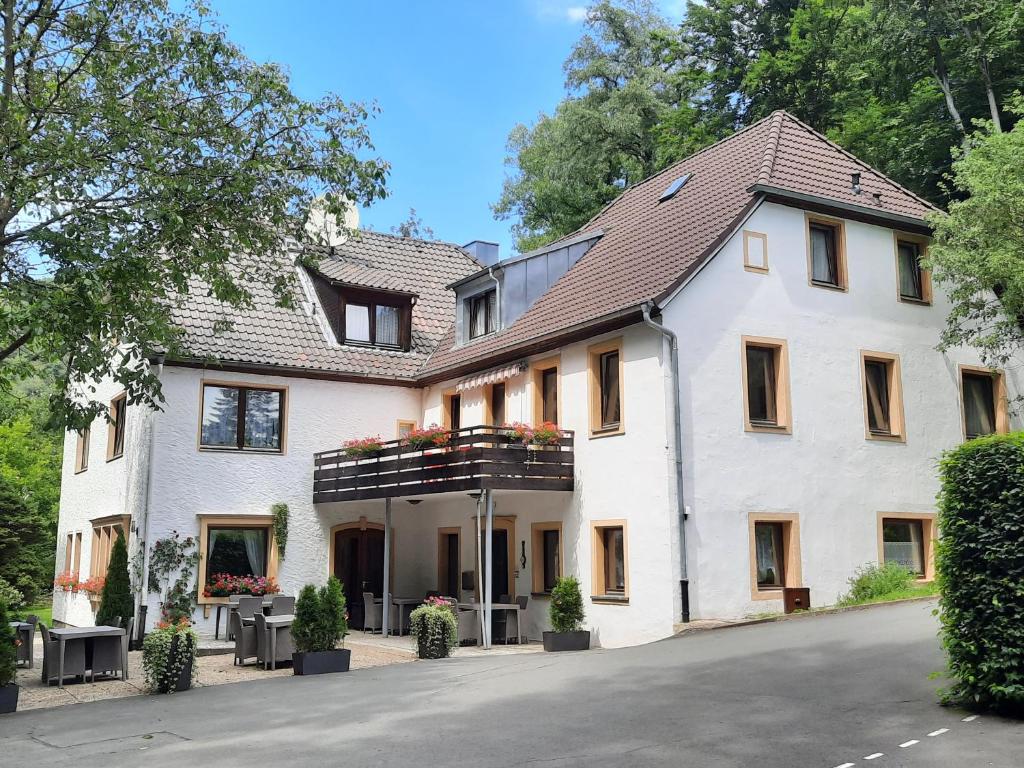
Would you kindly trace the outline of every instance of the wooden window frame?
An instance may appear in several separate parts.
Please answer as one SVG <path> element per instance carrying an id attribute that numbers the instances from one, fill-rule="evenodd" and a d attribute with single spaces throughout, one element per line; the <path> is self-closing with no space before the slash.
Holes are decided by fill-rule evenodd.
<path id="1" fill-rule="evenodd" d="M 107 573 L 112 547 L 115 542 L 118 531 L 125 537 L 126 545 L 130 532 L 131 515 L 115 515 L 91 520 L 92 534 L 92 541 L 90 563 L 90 577 L 105 577 Z"/>
<path id="2" fill-rule="evenodd" d="M 903 296 L 900 289 L 900 269 L 899 246 L 900 242 L 913 243 L 919 247 L 919 261 L 926 260 L 930 239 L 924 236 L 897 231 L 893 231 L 893 243 L 896 272 L 896 294 L 899 302 L 919 306 L 931 306 L 933 299 L 932 279 L 931 270 L 919 266 L 921 278 L 922 298 L 918 299 Z"/>
<path id="3" fill-rule="evenodd" d="M 783 588 L 762 588 L 757 585 L 757 561 L 755 527 L 756 523 L 781 523 L 783 527 L 783 587 L 802 587 L 802 575 L 800 541 L 800 528 L 799 515 L 795 513 L 749 513 L 748 521 L 749 577 L 750 581 L 751 599 L 756 601 L 767 600 L 782 600 Z"/>
<path id="4" fill-rule="evenodd" d="M 534 425 L 539 425 L 543 423 L 543 373 L 554 368 L 556 379 L 556 404 L 557 414 L 559 421 L 563 416 L 562 409 L 563 405 L 561 373 L 560 368 L 560 357 L 550 357 L 530 363 L 531 411 Z"/>
<path id="5" fill-rule="evenodd" d="M 499 386 L 504 388 L 503 401 L 503 408 L 505 415 L 503 422 L 507 422 L 509 394 L 506 381 L 500 381 L 484 386 L 482 392 L 483 396 L 485 425 L 502 426 L 504 425 L 496 423 L 494 412 L 493 402 L 494 388 Z"/>
<path id="6" fill-rule="evenodd" d="M 122 392 L 112 398 L 109 405 L 110 420 L 108 424 L 107 435 L 107 451 L 106 460 L 110 462 L 121 458 L 124 454 L 126 436 L 127 414 L 127 397 L 126 392 Z M 121 408 L 121 418 L 118 418 L 117 413 Z M 118 450 L 118 442 L 120 442 L 120 450 Z"/>
<path id="7" fill-rule="evenodd" d="M 75 474 L 79 474 L 88 470 L 91 434 L 91 427 L 87 427 L 76 432 L 75 467 Z"/>
<path id="8" fill-rule="evenodd" d="M 197 450 L 204 453 L 211 452 L 263 455 L 285 455 L 287 451 L 288 415 L 290 404 L 290 396 L 289 387 L 257 383 L 204 379 L 200 381 L 197 440 Z M 245 430 L 244 425 L 244 402 L 240 391 L 236 441 L 236 446 L 205 446 L 202 442 L 203 415 L 205 402 L 205 390 L 207 386 L 230 388 L 241 390 L 254 390 L 275 391 L 281 394 L 280 422 L 281 426 L 281 446 L 277 449 L 266 449 L 243 447 Z"/>
<path id="9" fill-rule="evenodd" d="M 805 212 L 805 236 L 806 240 L 808 284 L 813 287 L 842 292 L 849 291 L 845 220 Z M 813 277 L 813 256 L 811 234 L 811 229 L 813 225 L 832 228 L 835 232 L 836 254 L 838 285 L 833 285 L 815 281 Z"/>
<path id="10" fill-rule="evenodd" d="M 965 441 L 970 439 L 967 434 L 964 379 L 964 373 L 989 376 L 993 381 L 993 398 L 995 413 L 995 434 L 1008 434 L 1010 430 L 1010 425 L 1005 373 L 1001 370 L 977 365 L 959 364 L 958 369 L 958 378 L 957 382 L 959 395 L 962 437 Z"/>
<path id="11" fill-rule="evenodd" d="M 495 287 L 470 295 L 464 300 L 465 336 L 466 340 L 474 340 L 494 334 L 498 330 L 497 303 L 497 291 Z M 473 311 L 477 302 L 483 302 L 484 320 L 485 331 L 480 334 L 474 334 Z M 489 298 L 491 294 L 495 296 L 494 308 L 492 313 L 492 306 Z"/>
<path id="12" fill-rule="evenodd" d="M 878 511 L 877 516 L 877 533 L 878 561 L 879 565 L 884 564 L 884 527 L 885 521 L 911 521 L 920 522 L 922 527 L 923 558 L 925 571 L 923 576 L 914 580 L 919 583 L 932 582 L 935 578 L 935 546 L 938 535 L 937 515 L 933 512 L 900 512 Z"/>
<path id="13" fill-rule="evenodd" d="M 767 274 L 769 270 L 767 235 L 764 233 L 747 230 L 743 230 L 743 248 L 744 268 L 746 271 L 763 274 Z M 751 261 L 751 242 L 755 240 L 760 241 L 763 255 L 763 265 L 759 265 Z"/>
<path id="14" fill-rule="evenodd" d="M 785 339 L 754 336 L 741 336 L 742 392 L 744 431 L 774 434 L 792 434 L 792 420 L 788 344 Z M 747 346 L 773 349 L 775 354 L 776 398 L 776 425 L 752 423 L 750 416 L 747 359 Z"/>
<path id="15" fill-rule="evenodd" d="M 450 390 L 442 393 L 442 427 L 447 430 L 453 430 L 453 420 L 452 418 L 454 410 L 452 405 L 456 400 L 459 405 L 458 409 L 459 425 L 461 428 L 462 404 L 462 393 L 455 390 Z"/>
<path id="16" fill-rule="evenodd" d="M 438 539 L 437 552 L 437 589 L 442 595 L 461 599 L 461 594 L 445 595 L 447 579 L 447 553 L 443 546 L 447 543 L 447 536 L 456 535 L 458 539 L 458 553 L 459 559 L 457 579 L 459 586 L 458 592 L 461 593 L 462 544 L 461 527 L 438 527 L 437 532 Z"/>
<path id="17" fill-rule="evenodd" d="M 65 550 L 65 554 L 63 572 L 72 572 L 74 557 L 74 532 L 68 532 L 66 535 Z"/>
<path id="18" fill-rule="evenodd" d="M 548 531 L 558 531 L 558 579 L 564 575 L 564 540 L 561 521 L 533 522 L 531 528 L 531 594 L 535 597 L 549 597 L 551 593 L 544 589 L 544 533 Z"/>
<path id="19" fill-rule="evenodd" d="M 906 443 L 906 430 L 902 388 L 900 358 L 898 354 L 864 350 L 860 350 L 860 358 L 861 390 L 864 420 L 865 438 L 869 440 Z M 867 394 L 867 362 L 879 362 L 886 365 L 888 386 L 890 433 L 873 433 L 870 428 L 868 399 Z"/>
<path id="20" fill-rule="evenodd" d="M 619 337 L 595 344 L 588 347 L 589 420 L 589 435 L 592 439 L 623 434 L 625 430 L 623 338 Z M 601 357 L 610 352 L 618 352 L 619 402 L 620 419 L 616 426 L 607 427 L 601 425 Z"/>
<path id="21" fill-rule="evenodd" d="M 202 605 L 228 602 L 227 598 L 204 597 L 204 591 L 206 584 L 206 569 L 209 533 L 209 528 L 264 528 L 268 529 L 267 578 L 277 578 L 278 570 L 278 550 L 275 537 L 273 516 L 267 515 L 211 515 L 199 514 L 199 560 L 197 566 L 197 604 Z"/>
<path id="22" fill-rule="evenodd" d="M 411 430 L 415 430 L 417 427 L 417 421 L 398 419 L 396 422 L 396 439 L 401 439 L 403 436 L 402 432 L 403 428 L 407 427 Z"/>
<path id="23" fill-rule="evenodd" d="M 83 533 L 80 531 L 76 531 L 74 535 L 73 573 L 75 574 L 76 579 L 80 579 L 80 569 L 83 540 Z"/>
<path id="24" fill-rule="evenodd" d="M 591 565 L 592 580 L 591 585 L 591 601 L 596 603 L 624 605 L 629 603 L 630 588 L 628 524 L 625 519 L 593 520 L 591 524 L 591 538 L 592 542 Z M 605 581 L 606 558 L 607 554 L 604 542 L 604 530 L 613 528 L 621 528 L 623 532 L 623 553 L 624 589 L 622 594 L 614 593 L 608 593 Z"/>
<path id="25" fill-rule="evenodd" d="M 363 289 L 346 286 L 338 286 L 338 309 L 337 324 L 338 340 L 341 345 L 402 351 L 409 351 L 411 347 L 411 321 L 414 299 L 412 295 Z M 376 310 L 379 305 L 394 308 L 399 311 L 399 323 L 398 344 L 376 344 Z M 346 310 L 349 303 L 368 307 L 369 341 L 351 340 L 347 338 L 346 325 Z"/>

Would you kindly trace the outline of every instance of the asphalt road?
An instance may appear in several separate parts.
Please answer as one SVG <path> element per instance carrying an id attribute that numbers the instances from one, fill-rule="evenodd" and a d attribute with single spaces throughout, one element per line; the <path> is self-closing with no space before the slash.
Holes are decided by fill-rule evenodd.
<path id="1" fill-rule="evenodd" d="M 942 681 L 930 678 L 942 665 L 931 601 L 700 633 L 636 648 L 573 654 L 537 654 L 424 662 L 316 677 L 275 679 L 214 687 L 170 696 L 137 697 L 0 716 L 0 765 L 161 766 L 454 766 L 651 766 L 791 768 L 929 768 L 993 766 L 1024 767 L 1024 724 L 987 715 L 965 722 L 967 713 L 937 705 L 936 692 Z"/>

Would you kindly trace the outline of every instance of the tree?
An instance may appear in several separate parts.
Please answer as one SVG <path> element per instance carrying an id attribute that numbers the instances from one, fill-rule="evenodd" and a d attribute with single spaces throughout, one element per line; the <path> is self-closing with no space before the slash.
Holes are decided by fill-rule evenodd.
<path id="1" fill-rule="evenodd" d="M 437 239 L 432 229 L 424 223 L 420 217 L 418 217 L 414 208 L 410 208 L 408 218 L 399 224 L 391 228 L 391 232 L 405 238 L 411 238 L 429 240 Z"/>
<path id="2" fill-rule="evenodd" d="M 51 583 L 53 576 L 53 535 L 46 520 L 40 516 L 24 494 L 10 484 L 4 476 L 0 474 L 0 576 L 23 594 L 26 602 L 31 603 L 42 587 Z"/>
<path id="3" fill-rule="evenodd" d="M 121 618 L 121 626 L 125 626 L 134 611 L 134 604 L 128 567 L 127 547 L 124 536 L 119 533 L 111 549 L 110 559 L 101 596 L 100 605 L 96 615 L 96 625 L 114 625 L 117 618 Z"/>
<path id="4" fill-rule="evenodd" d="M 383 194 L 387 163 L 364 157 L 372 148 L 365 123 L 372 110 L 330 94 L 312 103 L 295 96 L 281 67 L 249 61 L 198 2 L 173 11 L 169 0 L 0 0 L 2 39 L 0 82 L 0 390 L 9 388 L 33 359 L 60 360 L 62 367 L 58 414 L 76 428 L 105 413 L 105 405 L 92 399 L 86 382 L 111 376 L 127 390 L 130 403 L 160 404 L 159 382 L 143 361 L 153 349 L 178 350 L 181 338 L 170 321 L 170 305 L 195 285 L 233 306 L 245 306 L 252 300 L 246 284 L 268 284 L 283 305 L 292 301 L 292 279 L 265 255 L 282 253 L 287 245 L 306 236 L 303 223 L 315 197 L 341 221 L 348 200 L 366 204 Z"/>
<path id="5" fill-rule="evenodd" d="M 1024 158 L 1024 122 L 1018 122 L 1011 131 L 1000 133 L 991 125 L 971 139 L 971 150 L 954 163 L 952 185 L 963 198 L 950 204 L 948 213 L 933 215 L 934 239 L 929 251 L 929 259 L 935 281 L 944 286 L 953 304 L 942 337 L 942 348 L 970 345 L 978 349 L 986 363 L 995 366 L 1007 362 L 1024 344 Z M 1024 98 L 1018 96 L 1011 105 L 1011 114 L 1024 115 Z"/>

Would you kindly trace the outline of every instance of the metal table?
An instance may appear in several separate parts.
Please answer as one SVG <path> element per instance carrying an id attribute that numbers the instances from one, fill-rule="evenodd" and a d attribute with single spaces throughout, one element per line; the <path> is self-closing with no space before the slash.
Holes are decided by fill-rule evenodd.
<path id="1" fill-rule="evenodd" d="M 34 652 L 33 647 L 34 625 L 28 622 L 10 621 L 9 626 L 15 629 L 17 634 L 21 640 L 22 646 L 27 648 L 27 657 L 17 661 L 27 661 L 29 670 L 34 667 Z"/>
<path id="2" fill-rule="evenodd" d="M 404 633 L 404 624 L 405 612 L 404 608 L 408 606 L 418 606 L 424 602 L 422 598 L 413 598 L 393 597 L 391 602 L 397 609 L 398 618 L 397 635 L 401 637 Z M 395 634 L 395 628 L 391 628 L 392 634 Z"/>
<path id="3" fill-rule="evenodd" d="M 518 603 L 498 603 L 492 603 L 492 610 L 515 611 L 516 615 L 518 637 L 516 642 L 521 642 L 522 632 L 521 613 L 521 609 Z M 479 612 L 483 610 L 483 604 L 478 602 L 474 603 L 461 603 L 458 604 L 458 609 Z M 483 644 L 483 639 L 481 635 L 479 617 L 475 623 L 477 634 L 477 640 L 478 646 Z"/>
<path id="4" fill-rule="evenodd" d="M 237 608 L 237 603 L 216 603 L 215 626 L 215 639 L 219 639 L 219 629 L 221 614 L 223 608 L 228 608 L 228 612 L 225 627 L 225 635 L 228 639 L 230 632 L 230 611 Z M 262 606 L 263 610 L 272 606 L 272 596 L 268 597 L 264 596 Z"/>
<path id="5" fill-rule="evenodd" d="M 127 680 L 127 652 L 126 633 L 124 628 L 108 626 L 98 626 L 96 627 L 70 628 L 56 628 L 49 631 L 51 636 L 59 640 L 58 663 L 58 687 L 63 688 L 64 672 L 65 646 L 67 640 L 85 640 L 102 637 L 120 636 L 122 640 L 122 661 L 121 680 Z"/>

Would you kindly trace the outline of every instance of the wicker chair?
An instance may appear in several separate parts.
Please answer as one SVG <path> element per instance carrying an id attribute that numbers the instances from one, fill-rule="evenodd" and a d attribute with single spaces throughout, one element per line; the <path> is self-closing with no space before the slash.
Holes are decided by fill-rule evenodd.
<path id="1" fill-rule="evenodd" d="M 270 611 L 270 615 L 285 615 L 294 613 L 295 603 L 295 597 L 278 595 L 273 597 Z"/>
<path id="2" fill-rule="evenodd" d="M 59 668 L 59 640 L 51 637 L 47 628 L 43 622 L 38 623 L 43 641 L 43 661 L 41 679 L 44 684 L 58 682 Z M 80 678 L 84 681 L 86 672 L 85 643 L 83 639 L 69 641 L 65 643 L 64 671 L 64 678 Z"/>
<path id="3" fill-rule="evenodd" d="M 294 650 L 294 646 L 290 629 L 268 629 L 265 616 L 257 613 L 254 617 L 255 624 L 254 628 L 257 648 L 257 663 L 262 664 L 266 670 L 271 663 L 270 652 L 270 631 L 277 631 L 276 645 L 274 659 L 275 664 L 284 661 L 291 661 Z"/>
<path id="4" fill-rule="evenodd" d="M 244 626 L 238 612 L 232 612 L 229 616 L 229 622 L 230 630 L 235 640 L 235 645 L 233 665 L 246 665 L 247 659 L 258 657 L 257 631 L 255 626 Z"/>
<path id="5" fill-rule="evenodd" d="M 521 643 L 524 637 L 522 628 L 520 627 L 519 623 L 522 618 L 528 604 L 529 596 L 516 596 L 515 601 L 519 606 L 519 612 L 515 613 L 509 611 L 503 612 L 507 615 L 505 626 L 505 642 L 508 643 L 509 639 L 515 638 L 517 643 Z"/>
<path id="6" fill-rule="evenodd" d="M 382 631 L 383 621 L 383 601 L 377 602 L 372 592 L 363 592 L 363 631 Z"/>

